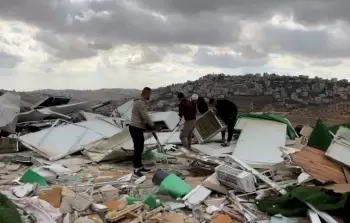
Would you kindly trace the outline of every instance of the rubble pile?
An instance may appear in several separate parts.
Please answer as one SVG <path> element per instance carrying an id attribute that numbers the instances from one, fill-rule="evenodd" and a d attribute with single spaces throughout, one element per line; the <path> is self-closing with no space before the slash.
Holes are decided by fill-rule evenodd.
<path id="1" fill-rule="evenodd" d="M 250 222 L 349 222 L 350 169 L 350 130 L 345 125 L 328 127 L 319 120 L 314 127 L 306 126 L 296 131 L 288 120 L 278 116 L 266 114 L 240 114 L 234 127 L 237 132 L 236 140 L 227 147 L 220 147 L 221 132 L 226 126 L 210 111 L 198 118 L 194 133 L 192 150 L 182 148 L 179 136 L 182 126 L 175 112 L 155 112 L 149 114 L 161 131 L 156 133 L 156 138 L 150 133 L 145 133 L 145 150 L 142 163 L 153 170 L 140 178 L 134 177 L 131 159 L 133 155 L 133 144 L 127 127 L 130 119 L 132 103 L 128 102 L 115 110 L 110 117 L 93 113 L 94 108 L 105 105 L 93 106 L 86 102 L 70 104 L 68 99 L 50 97 L 39 102 L 28 111 L 20 112 L 20 97 L 8 94 L 0 96 L 1 104 L 0 125 L 1 134 L 0 157 L 0 222 L 85 223 L 116 222 L 131 223 L 152 222 L 187 223 L 208 222 L 215 223 Z"/>

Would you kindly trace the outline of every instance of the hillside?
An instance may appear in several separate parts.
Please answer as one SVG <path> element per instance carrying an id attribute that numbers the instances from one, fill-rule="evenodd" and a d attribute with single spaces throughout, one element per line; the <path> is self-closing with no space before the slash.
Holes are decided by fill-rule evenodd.
<path id="1" fill-rule="evenodd" d="M 156 99 L 151 106 L 155 110 L 163 110 L 176 109 L 177 105 L 177 92 L 182 92 L 189 97 L 194 93 L 208 99 L 212 97 L 229 99 L 235 102 L 241 112 L 256 112 L 258 111 L 271 112 L 287 117 L 293 124 L 313 124 L 318 118 L 322 118 L 326 123 L 335 124 L 350 122 L 350 85 L 347 80 L 312 78 L 305 76 L 281 76 L 274 74 L 249 74 L 241 76 L 232 76 L 220 74 L 218 75 L 207 75 L 195 81 L 191 81 L 181 84 L 176 84 L 160 88 L 156 90 Z"/>
<path id="2" fill-rule="evenodd" d="M 70 89 L 62 90 L 54 90 L 50 89 L 40 90 L 30 92 L 26 92 L 22 95 L 22 99 L 32 103 L 39 97 L 45 97 L 45 95 L 53 95 L 71 97 L 73 102 L 76 101 L 89 101 L 93 103 L 97 103 L 110 100 L 121 101 L 129 98 L 139 93 L 139 90 L 133 89 L 127 89 L 113 88 L 115 89 L 110 89 L 88 90 L 74 90 Z"/>
<path id="3" fill-rule="evenodd" d="M 330 80 L 318 78 L 310 78 L 307 76 L 281 76 L 274 74 L 249 74 L 241 76 L 232 76 L 220 74 L 218 75 L 207 75 L 195 81 L 191 81 L 181 84 L 176 84 L 160 88 L 156 90 L 158 102 L 154 107 L 155 109 L 174 105 L 168 101 L 176 99 L 177 92 L 182 92 L 186 95 L 189 96 L 195 93 L 208 99 L 212 97 L 225 98 L 235 101 L 242 111 L 258 111 L 265 110 L 288 111 L 299 108 L 304 108 L 316 105 L 328 105 L 349 100 L 350 85 L 347 80 L 339 80 L 334 79 Z"/>
<path id="4" fill-rule="evenodd" d="M 350 85 L 347 80 L 312 78 L 305 76 L 281 76 L 274 74 L 249 74 L 241 76 L 232 76 L 221 74 L 217 75 L 211 74 L 202 77 L 195 81 L 190 81 L 180 84 L 175 84 L 155 89 L 150 106 L 152 110 L 176 110 L 178 102 L 177 99 L 177 93 L 182 92 L 189 97 L 194 93 L 208 99 L 212 97 L 229 99 L 235 102 L 241 112 L 261 111 L 268 112 L 274 112 L 287 117 L 294 123 L 302 124 L 313 123 L 319 117 L 326 120 L 327 123 L 334 124 L 345 122 L 350 122 Z M 103 108 L 98 112 L 108 115 L 114 108 L 138 94 L 141 91 L 133 89 L 119 89 L 82 90 L 39 90 L 31 92 L 20 92 L 23 101 L 23 105 L 33 104 L 47 95 L 55 95 L 72 97 L 72 102 L 88 100 L 93 103 L 98 103 L 103 101 L 112 100 L 112 104 Z"/>

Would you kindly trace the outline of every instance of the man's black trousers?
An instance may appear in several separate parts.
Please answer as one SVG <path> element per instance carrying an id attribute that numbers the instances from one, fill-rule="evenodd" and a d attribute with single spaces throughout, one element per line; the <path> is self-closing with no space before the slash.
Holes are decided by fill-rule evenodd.
<path id="1" fill-rule="evenodd" d="M 133 126 L 129 126 L 130 135 L 131 135 L 133 141 L 134 147 L 134 151 L 133 164 L 134 168 L 141 168 L 142 166 L 142 156 L 144 148 L 144 133 L 143 135 L 144 129 L 138 128 Z"/>
<path id="2" fill-rule="evenodd" d="M 234 130 L 234 126 L 236 121 L 235 118 L 231 118 L 227 120 L 224 120 L 224 122 L 227 126 L 227 130 L 228 134 L 227 138 L 227 142 L 231 142 L 233 136 Z M 225 131 L 223 131 L 221 132 L 223 139 L 225 136 Z"/>

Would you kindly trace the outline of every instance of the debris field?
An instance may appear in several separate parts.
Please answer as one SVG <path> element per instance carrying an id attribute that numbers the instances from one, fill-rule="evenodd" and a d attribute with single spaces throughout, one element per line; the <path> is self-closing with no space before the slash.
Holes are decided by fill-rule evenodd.
<path id="1" fill-rule="evenodd" d="M 185 223 L 281 222 L 299 222 L 326 223 L 350 222 L 349 208 L 350 176 L 350 125 L 327 126 L 319 119 L 314 127 L 307 125 L 297 130 L 286 118 L 266 113 L 239 114 L 235 126 L 235 140 L 227 147 L 221 147 L 221 132 L 227 127 L 210 111 L 197 118 L 191 151 L 181 145 L 179 137 L 182 126 L 176 111 L 150 112 L 150 116 L 160 131 L 156 132 L 157 140 L 151 133 L 145 132 L 145 150 L 143 156 L 143 164 L 152 171 L 139 178 L 133 175 L 132 158 L 134 149 L 128 126 L 131 115 L 132 100 L 116 108 L 109 117 L 98 114 L 95 110 L 107 104 L 92 105 L 87 102 L 71 103 L 69 98 L 50 96 L 34 105 L 28 110 L 21 111 L 21 97 L 8 92 L 0 96 L 0 141 L 0 222 L 79 223 L 104 223 L 108 222 L 135 223 L 152 222 Z"/>

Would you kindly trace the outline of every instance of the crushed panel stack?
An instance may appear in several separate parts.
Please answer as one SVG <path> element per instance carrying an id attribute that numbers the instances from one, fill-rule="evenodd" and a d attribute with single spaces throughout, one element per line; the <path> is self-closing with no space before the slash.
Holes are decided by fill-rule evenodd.
<path id="1" fill-rule="evenodd" d="M 197 120 L 195 129 L 194 130 L 194 134 L 199 143 L 203 143 L 209 140 L 220 132 L 224 129 L 226 128 L 226 127 L 220 119 L 210 111 L 208 111 L 202 116 Z"/>
<path id="2" fill-rule="evenodd" d="M 250 173 L 242 170 L 237 169 L 231 166 L 224 164 L 222 164 L 216 168 L 217 177 L 220 183 L 221 183 L 226 186 L 239 191 L 242 192 L 248 192 L 248 193 L 256 191 L 254 176 Z"/>

